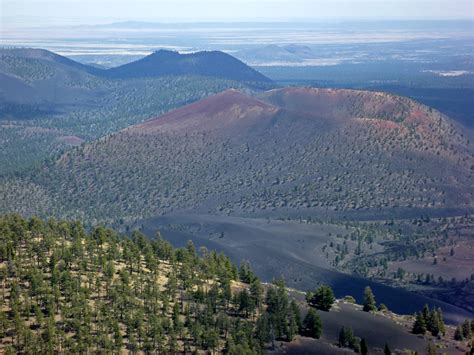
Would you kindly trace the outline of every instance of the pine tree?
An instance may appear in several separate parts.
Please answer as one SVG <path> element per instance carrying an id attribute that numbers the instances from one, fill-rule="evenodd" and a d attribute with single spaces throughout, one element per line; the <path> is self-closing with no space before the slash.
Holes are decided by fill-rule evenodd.
<path id="1" fill-rule="evenodd" d="M 221 302 L 224 306 L 227 309 L 232 298 L 231 281 L 228 279 L 223 279 L 221 283 L 221 291 L 219 295 Z"/>
<path id="2" fill-rule="evenodd" d="M 338 340 L 338 345 L 341 347 L 346 347 L 347 344 L 346 335 L 345 327 L 343 326 L 340 330 Z"/>
<path id="3" fill-rule="evenodd" d="M 422 310 L 422 314 L 424 319 L 427 324 L 428 327 L 428 323 L 430 318 L 430 310 L 427 304 L 425 304 Z"/>
<path id="4" fill-rule="evenodd" d="M 412 332 L 415 334 L 425 334 L 426 330 L 426 322 L 421 312 L 416 313 L 416 317 L 415 321 L 413 325 Z"/>
<path id="5" fill-rule="evenodd" d="M 304 334 L 310 337 L 319 339 L 322 333 L 322 324 L 321 320 L 319 316 L 314 309 L 310 308 L 307 314 L 304 319 L 303 324 Z"/>
<path id="6" fill-rule="evenodd" d="M 376 306 L 375 298 L 370 287 L 368 286 L 367 286 L 364 291 L 364 297 L 363 310 L 366 312 L 374 311 L 377 309 Z"/>
<path id="7" fill-rule="evenodd" d="M 428 325 L 427 327 L 433 336 L 438 336 L 438 335 L 440 332 L 440 321 L 438 312 L 434 309 L 430 311 Z"/>
<path id="8" fill-rule="evenodd" d="M 191 262 L 194 262 L 197 257 L 197 255 L 195 247 L 193 242 L 191 241 L 193 240 L 188 240 L 187 244 L 186 245 L 186 250 L 188 254 L 188 258 L 189 257 Z"/>
<path id="9" fill-rule="evenodd" d="M 263 301 L 263 297 L 264 291 L 260 281 L 257 277 L 255 279 L 251 281 L 250 288 L 250 296 L 254 305 L 256 309 L 260 308 Z"/>
<path id="10" fill-rule="evenodd" d="M 239 271 L 239 278 L 242 282 L 250 284 L 256 277 L 252 271 L 250 267 L 250 265 L 248 261 L 242 261 Z"/>
<path id="11" fill-rule="evenodd" d="M 384 351 L 384 355 L 391 355 L 392 353 L 387 343 L 385 343 Z"/>
<path id="12" fill-rule="evenodd" d="M 353 347 L 354 343 L 355 343 L 355 339 L 352 328 L 350 327 L 345 327 L 343 326 L 340 331 L 338 343 L 340 347 Z"/>
<path id="13" fill-rule="evenodd" d="M 467 339 L 471 339 L 472 335 L 472 325 L 471 321 L 466 319 L 463 323 L 462 326 L 462 333 L 463 337 Z"/>
<path id="14" fill-rule="evenodd" d="M 307 300 L 310 305 L 318 308 L 325 311 L 329 311 L 335 301 L 335 297 L 332 288 L 328 286 L 324 285 L 318 288 L 314 293 L 309 292 L 307 295 Z"/>
<path id="15" fill-rule="evenodd" d="M 462 327 L 461 326 L 457 326 L 454 335 L 454 339 L 458 341 L 462 341 L 464 340 Z"/>
<path id="16" fill-rule="evenodd" d="M 294 313 L 290 310 L 290 312 L 288 312 L 288 317 L 287 336 L 287 341 L 292 341 L 294 338 L 297 333 L 298 335 L 298 329 L 299 329 L 296 321 Z"/>
<path id="17" fill-rule="evenodd" d="M 274 282 L 276 287 L 270 287 L 267 291 L 266 297 L 267 311 L 269 315 L 270 325 L 276 339 L 283 338 L 287 338 L 289 334 L 289 318 L 288 316 L 291 311 L 289 304 L 287 291 L 283 280 L 278 280 Z"/>
<path id="18" fill-rule="evenodd" d="M 441 308 L 438 308 L 437 311 L 437 315 L 439 327 L 439 332 L 443 335 L 445 335 L 446 331 L 445 326 L 443 313 Z"/>
<path id="19" fill-rule="evenodd" d="M 253 304 L 247 289 L 243 289 L 239 294 L 238 296 L 239 312 L 243 313 L 247 318 L 249 314 L 253 312 L 254 308 L 254 304 Z"/>
<path id="20" fill-rule="evenodd" d="M 295 321 L 298 329 L 298 332 L 301 332 L 303 326 L 302 324 L 301 313 L 297 303 L 295 300 L 292 300 L 290 304 L 291 310 L 294 316 Z"/>
<path id="21" fill-rule="evenodd" d="M 269 318 L 267 313 L 265 311 L 265 313 L 261 315 L 257 321 L 256 328 L 256 337 L 259 342 L 261 347 L 262 347 L 271 340 L 270 327 Z"/>
<path id="22" fill-rule="evenodd" d="M 115 350 L 120 350 L 122 347 L 123 343 L 123 339 L 121 334 L 119 325 L 117 321 L 115 319 L 115 322 L 113 324 L 113 330 L 114 344 Z"/>

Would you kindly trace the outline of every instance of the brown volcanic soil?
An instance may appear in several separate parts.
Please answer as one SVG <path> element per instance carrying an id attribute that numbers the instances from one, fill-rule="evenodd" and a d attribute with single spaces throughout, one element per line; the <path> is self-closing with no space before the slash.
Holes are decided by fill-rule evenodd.
<path id="1" fill-rule="evenodd" d="M 331 117 L 345 119 L 349 117 L 370 118 L 386 118 L 392 121 L 398 122 L 403 121 L 407 114 L 411 101 L 407 99 L 383 93 L 340 89 L 288 88 L 268 91 L 259 96 L 264 100 L 269 102 L 279 107 L 294 111 L 305 111 L 311 113 L 317 112 L 320 116 Z"/>
<path id="2" fill-rule="evenodd" d="M 412 100 L 384 93 L 338 89 L 287 88 L 271 90 L 258 96 L 258 99 L 250 97 L 232 89 L 186 106 L 136 126 L 131 127 L 130 131 L 145 133 L 168 132 L 173 131 L 183 135 L 194 132 L 206 132 L 219 130 L 221 134 L 225 134 L 230 125 L 259 125 L 268 124 L 268 118 L 282 116 L 291 116 L 292 121 L 302 117 L 310 117 L 314 121 L 323 121 L 342 124 L 357 118 L 370 125 L 382 124 L 382 128 L 403 128 L 399 123 L 418 124 L 430 124 L 429 113 L 415 106 Z"/>
<path id="3" fill-rule="evenodd" d="M 74 136 L 69 135 L 67 136 L 61 136 L 57 138 L 57 141 L 66 143 L 66 144 L 74 146 L 77 145 L 84 143 L 84 139 L 78 138 L 80 137 Z"/>
<path id="4" fill-rule="evenodd" d="M 389 268 L 389 272 L 395 272 L 400 267 L 409 272 L 417 274 L 433 274 L 436 280 L 440 276 L 445 280 L 450 282 L 453 277 L 459 281 L 471 278 L 471 275 L 474 275 L 474 240 L 461 241 L 461 242 L 453 247 L 454 251 L 454 255 L 450 256 L 451 246 L 439 248 L 436 254 L 437 262 L 435 266 L 433 263 L 435 257 L 430 256 L 416 260 L 402 261 L 393 262 Z"/>
<path id="5" fill-rule="evenodd" d="M 236 90 L 228 90 L 224 92 L 186 106 L 144 123 L 130 128 L 129 131 L 136 133 L 140 133 L 153 134 L 159 132 L 176 133 L 181 135 L 199 132 L 212 132 L 217 131 L 221 134 L 232 134 L 234 130 L 239 134 L 239 131 L 257 124 L 260 125 L 272 118 L 280 109 L 276 107 L 254 99 L 241 93 Z"/>

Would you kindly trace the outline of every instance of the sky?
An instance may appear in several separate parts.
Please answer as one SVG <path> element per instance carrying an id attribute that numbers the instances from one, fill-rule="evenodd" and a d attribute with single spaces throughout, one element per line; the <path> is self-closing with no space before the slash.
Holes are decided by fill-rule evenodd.
<path id="1" fill-rule="evenodd" d="M 37 25 L 58 23 L 91 24 L 124 21 L 200 22 L 213 21 L 280 21 L 303 20 L 357 20 L 410 19 L 423 20 L 474 19 L 474 0 L 0 0 L 0 8 L 1 24 L 26 24 Z"/>

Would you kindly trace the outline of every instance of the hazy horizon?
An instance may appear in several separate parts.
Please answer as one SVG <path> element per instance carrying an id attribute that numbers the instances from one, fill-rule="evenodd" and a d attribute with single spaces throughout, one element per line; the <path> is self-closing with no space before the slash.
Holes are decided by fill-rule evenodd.
<path id="1" fill-rule="evenodd" d="M 445 20 L 463 20 L 472 21 L 474 17 L 474 7 L 471 1 L 426 0 L 403 0 L 382 2 L 375 0 L 321 0 L 317 1 L 297 0 L 290 2 L 282 0 L 271 1 L 267 0 L 252 1 L 248 0 L 230 0 L 226 1 L 206 0 L 184 0 L 177 3 L 169 0 L 161 1 L 142 0 L 134 1 L 131 7 L 129 1 L 119 0 L 80 1 L 76 0 L 3 0 L 1 4 L 1 26 L 31 26 L 76 24 L 104 24 L 116 22 L 133 21 L 178 23 L 183 22 L 245 22 L 262 21 L 267 22 L 316 21 L 366 21 L 413 20 L 422 21 Z"/>

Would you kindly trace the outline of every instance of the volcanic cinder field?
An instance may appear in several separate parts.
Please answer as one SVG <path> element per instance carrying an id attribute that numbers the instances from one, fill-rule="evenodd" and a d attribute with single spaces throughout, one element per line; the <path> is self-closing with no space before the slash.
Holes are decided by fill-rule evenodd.
<path id="1" fill-rule="evenodd" d="M 426 303 L 443 307 L 446 321 L 455 324 L 467 317 L 472 317 L 471 313 L 460 308 L 406 291 L 382 285 L 365 279 L 334 271 L 324 257 L 321 249 L 324 244 L 331 240 L 334 235 L 344 231 L 343 227 L 328 225 L 311 225 L 294 222 L 232 217 L 203 215 L 186 215 L 179 214 L 150 219 L 142 222 L 141 229 L 152 238 L 158 230 L 176 246 L 184 246 L 189 239 L 199 246 L 204 246 L 211 250 L 223 251 L 238 263 L 242 260 L 248 260 L 259 276 L 268 281 L 283 276 L 290 287 L 302 290 L 310 290 L 321 284 L 328 284 L 333 287 L 337 296 L 352 295 L 361 301 L 365 286 L 369 285 L 377 296 L 378 302 L 385 303 L 392 311 L 404 314 L 411 314 L 417 311 Z"/>

